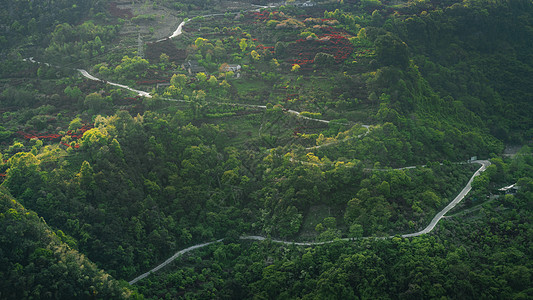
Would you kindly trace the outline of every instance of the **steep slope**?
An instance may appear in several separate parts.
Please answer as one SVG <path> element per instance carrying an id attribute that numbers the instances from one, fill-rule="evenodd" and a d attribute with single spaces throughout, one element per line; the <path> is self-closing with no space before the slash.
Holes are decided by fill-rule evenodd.
<path id="1" fill-rule="evenodd" d="M 55 232 L 34 212 L 27 210 L 13 198 L 0 191 L 0 239 L 2 247 L 0 249 L 0 299 L 26 299 L 30 298 L 45 299 L 64 299 L 68 298 L 85 299 L 103 298 L 108 299 L 119 299 L 131 298 L 134 294 L 120 283 L 112 278 L 83 255 L 69 246 L 66 242 L 73 243 L 72 239 L 64 235 L 62 231 Z"/>

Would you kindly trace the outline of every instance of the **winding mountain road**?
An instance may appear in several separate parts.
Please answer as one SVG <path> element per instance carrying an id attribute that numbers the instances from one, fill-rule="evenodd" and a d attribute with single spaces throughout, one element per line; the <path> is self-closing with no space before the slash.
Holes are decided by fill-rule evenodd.
<path id="1" fill-rule="evenodd" d="M 478 160 L 470 162 L 480 164 L 481 166 L 472 176 L 461 192 L 457 195 L 453 201 L 448 204 L 445 208 L 438 212 L 426 228 L 415 233 L 403 234 L 400 236 L 405 238 L 414 237 L 430 233 L 435 227 L 438 222 L 443 218 L 445 214 L 458 204 L 471 190 L 471 185 L 475 177 L 479 176 L 491 163 L 486 160 Z M 214 241 L 195 245 L 179 251 L 164 262 L 147 272 L 135 278 L 129 282 L 130 285 L 134 284 L 140 280 L 159 270 L 167 265 L 177 258 L 190 251 L 223 241 L 222 239 Z M 286 241 L 274 239 L 270 239 L 262 236 L 254 236 L 243 236 L 239 238 L 242 240 L 253 240 L 258 241 L 269 240 L 276 243 L 303 246 L 311 246 L 327 244 L 340 240 L 345 241 L 349 241 L 353 238 L 344 238 L 321 242 L 306 242 Z M 395 236 L 388 236 L 384 237 L 364 237 L 360 239 L 382 239 L 391 238 Z M 409 169 L 413 167 L 405 167 Z"/>
<path id="2" fill-rule="evenodd" d="M 429 225 L 421 231 L 409 234 L 403 234 L 402 237 L 413 237 L 428 233 L 432 231 L 436 225 L 442 218 L 445 214 L 453 208 L 469 193 L 471 189 L 471 185 L 475 177 L 479 176 L 491 163 L 487 160 L 477 160 L 472 162 L 481 164 L 481 167 L 475 172 L 461 192 L 457 195 L 455 199 L 451 202 L 433 218 Z"/>
<path id="3" fill-rule="evenodd" d="M 134 92 L 143 97 L 152 98 L 149 92 L 134 89 L 128 86 L 108 81 L 105 81 L 94 76 L 89 73 L 83 69 L 77 69 L 78 72 L 87 79 L 95 81 L 104 82 L 108 84 L 126 89 Z M 220 104 L 224 104 L 256 108 L 265 109 L 268 108 L 264 105 L 258 105 L 239 103 L 210 101 L 210 103 Z M 327 120 L 311 118 L 301 115 L 301 113 L 297 111 L 288 109 L 284 111 L 304 119 L 324 123 L 331 123 Z M 158 98 L 165 101 L 182 102 L 191 102 L 191 101 L 181 99 L 165 98 Z M 362 125 L 366 127 L 370 125 Z"/>
<path id="4" fill-rule="evenodd" d="M 429 233 L 433 230 L 438 222 L 442 219 L 444 215 L 459 203 L 471 190 L 471 184 L 475 177 L 480 175 L 491 163 L 485 160 L 477 160 L 471 162 L 481 164 L 481 167 L 475 172 L 458 196 L 434 217 L 427 227 L 420 231 L 414 233 L 404 234 L 400 236 L 405 238 L 418 236 Z M 179 257 L 189 252 L 218 242 L 222 242 L 223 238 L 218 240 L 199 244 L 188 247 L 177 252 L 162 263 L 150 270 L 138 276 L 129 282 L 130 286 L 144 278 L 166 266 Z M 297 245 L 300 246 L 311 246 L 327 244 L 339 240 L 349 241 L 352 238 L 345 238 L 321 242 L 306 242 L 286 241 L 268 238 L 261 236 L 243 236 L 239 239 L 246 240 L 253 240 L 258 241 L 269 240 L 276 243 Z M 81 75 L 90 80 L 102 82 L 125 89 L 132 91 L 143 97 L 152 98 L 149 92 L 134 89 L 128 86 L 112 82 L 102 80 L 92 75 L 84 69 L 76 69 Z M 301 118 L 328 124 L 330 121 L 303 116 L 300 112 L 290 109 L 285 111 L 296 115 Z M 179 24 L 177 28 L 169 38 L 174 38 L 182 34 L 184 25 L 191 20 L 184 20 Z M 257 105 L 238 103 L 225 103 L 223 104 L 237 105 L 256 108 L 266 109 L 265 105 Z M 348 139 L 308 148 L 309 149 L 323 147 L 347 140 Z M 173 99 L 169 98 L 159 98 L 163 100 L 179 102 L 191 102 L 186 100 Z M 367 132 L 363 134 L 347 139 L 359 138 L 369 133 L 369 125 L 361 125 L 367 128 Z M 24 60 L 34 63 L 41 63 L 36 61 L 32 57 Z M 390 238 L 394 236 L 386 237 L 365 237 L 361 239 L 380 238 Z M 225 14 L 210 14 L 202 17 L 216 16 Z M 409 169 L 415 167 L 405 167 L 404 169 Z M 47 62 L 43 64 L 50 66 Z"/>
<path id="5" fill-rule="evenodd" d="M 207 246 L 214 243 L 220 242 L 224 239 L 221 239 L 214 241 L 195 245 L 179 251 L 169 258 L 164 262 L 151 270 L 137 277 L 129 282 L 130 285 L 134 284 L 138 281 L 148 276 L 152 273 L 155 272 L 164 267 L 171 262 L 180 256 L 184 254 L 193 250 Z"/>
<path id="6" fill-rule="evenodd" d="M 477 160 L 471 162 L 481 164 L 481 167 L 475 172 L 461 192 L 457 196 L 457 197 L 435 216 L 426 228 L 418 232 L 400 235 L 405 238 L 419 236 L 431 232 L 444 215 L 459 203 L 471 190 L 471 184 L 475 177 L 480 175 L 491 163 L 486 160 Z M 195 245 L 179 251 L 162 263 L 149 271 L 133 279 L 128 283 L 133 284 L 166 266 L 174 260 L 184 254 L 193 250 L 204 247 L 217 242 L 220 242 L 224 239 L 218 239 L 220 240 Z M 321 245 L 335 241 L 317 242 L 306 242 L 286 241 L 270 239 L 273 242 L 285 244 L 291 244 L 305 246 Z M 106 83 L 132 91 L 143 97 L 153 98 L 148 92 L 137 90 L 121 84 L 110 82 Z M 330 121 L 326 120 L 316 119 L 302 116 L 300 112 L 292 110 L 287 110 L 288 113 L 294 114 L 302 118 L 329 124 Z M 80 74 L 90 80 L 106 82 L 88 73 L 85 69 L 77 69 Z M 224 103 L 226 104 L 257 108 L 266 109 L 266 106 L 260 105 L 245 104 L 239 103 Z M 247 240 L 256 240 L 260 241 L 268 238 L 259 236 L 244 236 L 240 239 Z M 186 102 L 190 101 L 168 98 L 163 98 L 161 100 Z M 309 149 L 321 147 L 336 143 L 336 142 L 326 144 L 309 148 Z M 34 63 L 40 63 L 30 58 L 24 60 Z M 415 168 L 415 166 L 408 166 L 400 169 L 408 169 Z M 357 138 L 366 135 L 369 131 L 365 133 L 357 136 Z M 370 125 L 362 125 L 368 130 Z M 340 240 L 350 240 L 349 238 L 337 239 Z M 387 169 L 378 169 L 382 171 L 387 171 Z M 394 236 L 389 236 L 384 238 L 390 238 Z M 364 237 L 367 238 L 375 238 L 373 237 Z M 49 64 L 45 63 L 46 65 L 50 66 Z"/>
<path id="7" fill-rule="evenodd" d="M 172 35 L 168 37 L 168 39 L 171 39 L 176 37 L 182 34 L 183 32 L 183 26 L 187 23 L 194 19 L 191 19 L 193 18 L 189 19 L 186 19 L 181 22 L 178 26 L 176 30 L 172 33 Z M 255 9 L 245 10 L 245 12 L 250 11 L 258 11 L 262 8 L 272 8 L 277 7 L 276 5 L 270 6 L 266 6 L 251 4 L 251 5 L 259 8 Z M 227 14 L 225 13 L 217 13 L 213 14 L 210 14 L 199 16 L 204 18 L 218 16 L 224 16 Z M 157 41 L 155 42 L 160 42 L 166 40 L 167 38 L 166 38 Z M 238 11 L 240 12 L 234 12 L 230 14 L 239 14 L 242 12 Z"/>
<path id="8" fill-rule="evenodd" d="M 134 89 L 128 86 L 112 82 L 102 80 L 88 73 L 86 70 L 82 69 L 75 69 L 83 76 L 90 80 L 104 82 L 110 85 L 116 86 L 125 89 L 129 90 L 138 94 L 138 95 L 143 97 L 152 98 L 152 97 L 149 92 Z"/>

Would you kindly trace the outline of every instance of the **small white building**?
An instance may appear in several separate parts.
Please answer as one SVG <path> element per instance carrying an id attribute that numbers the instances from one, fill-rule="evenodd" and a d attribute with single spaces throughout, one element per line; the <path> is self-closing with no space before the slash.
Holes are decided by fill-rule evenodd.
<path id="1" fill-rule="evenodd" d="M 285 5 L 292 5 L 296 7 L 310 7 L 315 6 L 315 3 L 312 1 L 309 0 L 304 2 L 299 1 L 295 1 L 291 3 L 292 2 L 285 2 Z"/>
<path id="2" fill-rule="evenodd" d="M 506 194 L 516 194 L 516 193 L 520 187 L 515 184 L 517 183 L 513 184 L 499 189 L 497 190 Z"/>
<path id="3" fill-rule="evenodd" d="M 227 72 L 231 71 L 235 73 L 239 72 L 241 69 L 241 65 L 237 64 L 226 64 L 222 69 L 223 72 Z"/>

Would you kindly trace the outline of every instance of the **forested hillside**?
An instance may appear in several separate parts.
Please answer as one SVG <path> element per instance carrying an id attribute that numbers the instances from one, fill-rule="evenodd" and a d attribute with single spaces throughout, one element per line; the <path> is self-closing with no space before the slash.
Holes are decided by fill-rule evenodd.
<path id="1" fill-rule="evenodd" d="M 42 298 L 295 299 L 389 299 L 476 298 L 527 299 L 533 297 L 531 256 L 533 187 L 531 142 L 533 137 L 533 2 L 529 0 L 489 1 L 291 1 L 270 5 L 265 1 L 12 1 L 0 7 L 0 224 L 2 231 L 0 253 L 0 299 Z M 163 262 L 181 249 L 221 240 L 186 253 L 162 269 L 137 282 L 126 283 Z M 447 207 L 455 198 L 460 203 L 448 213 Z M 438 216 L 436 227 L 423 231 Z"/>
<path id="2" fill-rule="evenodd" d="M 38 299 L 49 298 L 69 298 L 74 297 L 79 299 L 104 298 L 132 298 L 132 292 L 124 285 L 111 278 L 83 255 L 68 245 L 73 243 L 72 239 L 59 230 L 55 232 L 50 229 L 43 219 L 34 212 L 25 209 L 17 201 L 2 193 L 1 197 L 0 219 L 2 248 L 0 257 L 1 261 L 0 273 L 3 279 L 0 288 L 0 297 L 7 299 L 13 299 L 34 298 Z"/>

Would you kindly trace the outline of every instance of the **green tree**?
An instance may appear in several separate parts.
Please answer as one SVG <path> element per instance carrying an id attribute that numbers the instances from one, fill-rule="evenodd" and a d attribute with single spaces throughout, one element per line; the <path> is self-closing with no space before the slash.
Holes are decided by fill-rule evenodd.
<path id="1" fill-rule="evenodd" d="M 349 237 L 354 238 L 359 238 L 363 237 L 363 227 L 359 224 L 355 223 L 349 226 Z"/>
<path id="2" fill-rule="evenodd" d="M 207 80 L 207 76 L 204 72 L 200 72 L 196 74 L 196 77 L 200 83 L 205 82 Z"/>
<path id="3" fill-rule="evenodd" d="M 179 88 L 183 88 L 186 86 L 187 80 L 187 76 L 183 74 L 174 74 L 171 78 L 170 83 L 176 87 Z"/>
<path id="4" fill-rule="evenodd" d="M 182 89 L 177 87 L 173 85 L 170 85 L 170 86 L 166 88 L 164 93 L 163 94 L 164 97 L 180 97 L 182 94 Z"/>
<path id="5" fill-rule="evenodd" d="M 258 61 L 261 57 L 257 52 L 258 51 L 252 50 L 250 54 L 252 58 L 254 61 Z"/>
<path id="6" fill-rule="evenodd" d="M 160 57 L 159 58 L 160 62 L 164 64 L 165 64 L 169 63 L 169 59 L 170 59 L 168 55 L 165 53 L 161 53 Z"/>
<path id="7" fill-rule="evenodd" d="M 275 53 L 278 58 L 279 58 L 285 54 L 287 47 L 285 43 L 283 42 L 276 42 L 275 47 Z"/>
<path id="8" fill-rule="evenodd" d="M 377 58 L 381 65 L 386 66 L 397 66 L 402 68 L 406 68 L 408 66 L 409 60 L 407 45 L 401 40 L 397 37 L 389 33 L 378 36 L 375 42 Z"/>
<path id="9" fill-rule="evenodd" d="M 209 76 L 211 77 L 207 80 L 208 84 L 212 87 L 214 87 L 218 86 L 218 81 L 216 77 L 214 76 Z"/>
<path id="10" fill-rule="evenodd" d="M 241 52 L 243 52 L 244 53 L 248 47 L 248 44 L 246 39 L 244 38 L 242 38 L 239 43 L 239 48 L 240 46 Z"/>
<path id="11" fill-rule="evenodd" d="M 9 168 L 6 172 L 6 177 L 5 184 L 9 189 L 12 195 L 16 197 L 22 196 L 24 199 L 33 198 L 34 194 L 40 186 L 43 181 L 40 172 L 40 160 L 35 157 L 35 155 L 29 152 L 20 152 L 13 155 L 7 162 Z"/>
<path id="12" fill-rule="evenodd" d="M 390 195 L 390 185 L 387 181 L 383 181 L 380 185 L 378 189 L 383 196 L 385 196 L 385 198 L 388 198 Z"/>
<path id="13" fill-rule="evenodd" d="M 94 92 L 86 96 L 84 102 L 85 107 L 93 114 L 100 112 L 107 108 L 108 108 L 109 103 L 98 93 Z"/>
<path id="14" fill-rule="evenodd" d="M 70 99 L 75 100 L 80 100 L 83 94 L 81 90 L 76 86 L 72 87 L 71 86 L 67 86 L 64 90 L 65 95 L 67 95 Z"/>
<path id="15" fill-rule="evenodd" d="M 80 171 L 76 176 L 79 182 L 80 188 L 84 194 L 84 195 L 88 196 L 92 196 L 93 192 L 96 187 L 96 182 L 94 177 L 94 173 L 93 169 L 89 163 L 90 162 L 84 161 L 81 166 Z"/>
<path id="16" fill-rule="evenodd" d="M 74 131 L 82 127 L 83 125 L 82 121 L 79 117 L 75 117 L 69 124 L 68 130 L 69 129 Z"/>
<path id="17" fill-rule="evenodd" d="M 84 133 L 81 139 L 80 146 L 85 149 L 90 150 L 96 150 L 103 146 L 108 144 L 109 136 L 105 129 L 97 128 L 92 128 Z"/>
<path id="18" fill-rule="evenodd" d="M 335 59 L 333 55 L 326 53 L 320 52 L 316 54 L 314 58 L 314 63 L 318 66 L 320 66 L 325 67 L 330 66 L 335 63 Z"/>
<path id="19" fill-rule="evenodd" d="M 13 132 L 10 131 L 5 129 L 3 126 L 0 126 L 0 142 L 6 141 L 12 136 Z"/>

